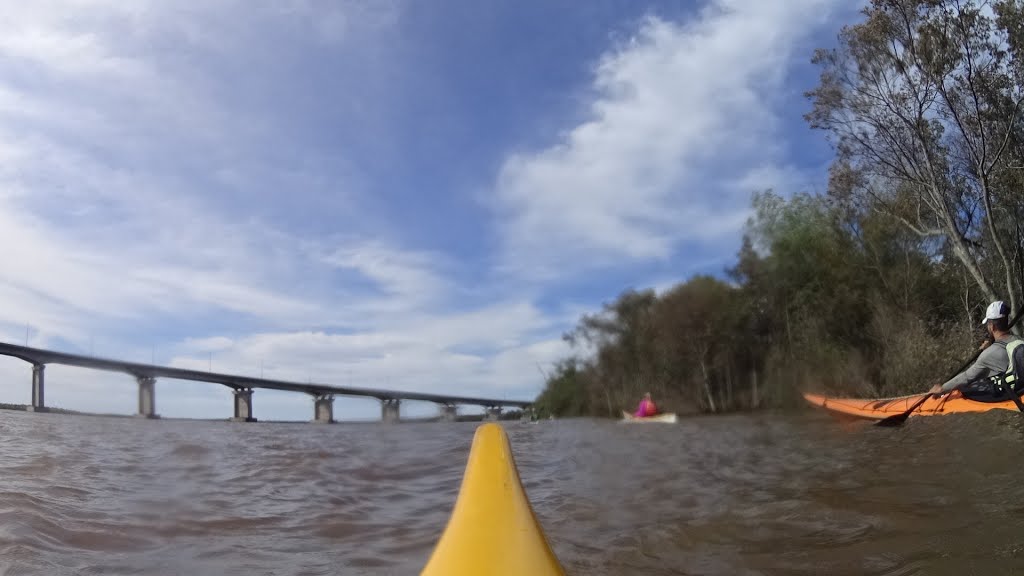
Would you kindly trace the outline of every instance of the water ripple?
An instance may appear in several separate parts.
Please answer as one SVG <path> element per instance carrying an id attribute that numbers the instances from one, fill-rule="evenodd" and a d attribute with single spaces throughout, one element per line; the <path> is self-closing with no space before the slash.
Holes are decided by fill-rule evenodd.
<path id="1" fill-rule="evenodd" d="M 915 574 L 1007 574 L 1024 572 L 1024 547 L 1016 537 L 1024 526 L 1017 461 L 1024 455 L 1024 424 L 1013 414 L 917 419 L 898 429 L 841 425 L 815 413 L 690 418 L 674 426 L 635 426 L 591 420 L 506 424 L 525 487 L 551 542 L 570 574 L 607 575 L 632 574 L 806 574 L 904 576 Z M 110 419 L 2 412 L 0 422 L 0 574 L 355 574 L 416 574 L 424 564 L 454 504 L 475 425 L 470 423 L 381 425 L 244 424 Z"/>

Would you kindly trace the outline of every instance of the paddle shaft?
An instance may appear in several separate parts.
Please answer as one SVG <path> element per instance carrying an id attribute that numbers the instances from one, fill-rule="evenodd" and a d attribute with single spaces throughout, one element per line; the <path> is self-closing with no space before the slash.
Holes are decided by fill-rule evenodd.
<path id="1" fill-rule="evenodd" d="M 886 426 L 890 426 L 902 424 L 914 411 L 930 398 L 943 395 L 929 393 L 924 395 L 907 410 L 900 414 L 886 418 L 878 422 L 879 425 Z M 984 349 L 979 347 L 968 361 L 963 364 L 950 378 L 954 377 L 970 366 L 980 355 Z M 1024 405 L 1011 387 L 1010 394 L 1020 411 L 1024 414 Z M 1024 307 L 1021 308 L 1010 322 L 1007 328 L 1012 328 L 1020 318 L 1024 311 Z M 958 386 L 944 393 L 948 394 L 959 388 Z"/>
<path id="2" fill-rule="evenodd" d="M 1008 387 L 1008 393 L 1020 412 L 1024 413 L 1024 404 L 1014 389 L 1013 385 L 1011 383 Z"/>
<path id="3" fill-rule="evenodd" d="M 897 415 L 888 417 L 878 422 L 878 424 L 883 426 L 900 424 L 904 421 L 918 408 L 925 402 L 931 398 L 940 396 L 940 394 L 926 393 L 906 411 Z M 961 366 L 950 378 L 958 374 L 970 366 L 980 355 L 983 349 L 979 348 L 970 359 Z"/>

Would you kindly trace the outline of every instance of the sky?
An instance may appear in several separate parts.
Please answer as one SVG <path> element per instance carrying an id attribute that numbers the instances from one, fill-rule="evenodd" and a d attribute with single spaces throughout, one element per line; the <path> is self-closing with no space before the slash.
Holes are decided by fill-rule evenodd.
<path id="1" fill-rule="evenodd" d="M 495 0 L 279 0 L 274 2 L 145 0 L 0 0 L 0 341 L 111 358 L 300 381 L 531 401 L 543 388 L 543 372 L 571 350 L 561 337 L 580 318 L 630 288 L 665 288 L 699 273 L 722 274 L 738 250 L 752 192 L 771 188 L 782 194 L 822 191 L 832 150 L 802 119 L 818 74 L 809 61 L 814 48 L 831 46 L 841 26 L 857 20 L 856 6 L 840 0 L 713 0 L 709 2 Z M 136 410 L 137 387 L 130 376 L 51 366 L 47 368 L 47 405 L 126 415 Z M 233 412 L 229 388 L 164 379 L 157 383 L 156 408 L 164 416 L 224 418 Z M 259 419 L 308 420 L 313 402 L 306 395 L 257 390 L 252 403 Z M 31 367 L 20 360 L 0 357 L 0 402 L 30 403 Z M 381 414 L 377 401 L 338 397 L 334 412 L 340 419 L 369 419 Z M 403 415 L 430 415 L 435 406 L 403 404 Z"/>

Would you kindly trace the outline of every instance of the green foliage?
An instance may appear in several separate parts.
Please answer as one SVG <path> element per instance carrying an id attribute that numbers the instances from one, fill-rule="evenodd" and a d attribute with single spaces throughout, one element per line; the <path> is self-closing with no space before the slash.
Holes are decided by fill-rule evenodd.
<path id="1" fill-rule="evenodd" d="M 1007 299 L 1015 309 L 1024 290 L 1020 225 L 1024 210 L 1024 194 L 1020 185 L 1024 135 L 1021 121 L 1024 101 L 1024 77 L 1019 52 L 1022 42 L 1022 6 L 1019 0 L 1006 0 L 980 3 L 970 0 L 873 0 L 864 10 L 864 21 L 844 28 L 835 49 L 817 51 L 813 61 L 821 67 L 820 85 L 808 93 L 814 108 L 806 117 L 813 127 L 826 131 L 837 146 L 837 162 L 833 168 L 830 195 L 855 209 L 884 212 L 915 236 L 942 244 L 945 257 L 955 260 L 982 300 Z"/>
<path id="2" fill-rule="evenodd" d="M 567 360 L 558 364 L 554 374 L 548 378 L 545 389 L 535 402 L 533 408 L 537 417 L 543 419 L 550 416 L 561 417 L 568 417 L 581 416 L 589 414 L 586 389 L 574 360 Z"/>
<path id="3" fill-rule="evenodd" d="M 592 352 L 585 360 L 569 359 L 559 363 L 535 405 L 539 416 L 617 416 L 621 410 L 632 410 L 645 392 L 651 392 L 662 409 L 678 412 L 717 412 L 789 405 L 799 399 L 799 390 L 811 388 L 868 395 L 903 392 L 930 386 L 970 351 L 972 315 L 958 313 L 958 301 L 964 283 L 949 280 L 951 264 L 935 255 L 935 246 L 902 229 L 894 219 L 877 211 L 854 211 L 829 197 L 800 194 L 787 198 L 766 191 L 753 197 L 753 213 L 734 267 L 727 271 L 731 282 L 701 274 L 658 295 L 651 290 L 627 290 L 597 313 L 585 315 L 565 339 L 580 349 Z M 962 276 L 953 264 L 953 279 Z"/>
<path id="4" fill-rule="evenodd" d="M 816 51 L 813 60 L 821 68 L 820 85 L 807 94 L 814 105 L 807 122 L 826 132 L 837 148 L 827 194 L 783 196 L 767 190 L 753 196 L 752 211 L 734 267 L 726 271 L 726 280 L 697 275 L 660 295 L 651 290 L 627 290 L 596 314 L 584 316 L 566 338 L 583 358 L 562 363 L 537 402 L 552 415 L 617 415 L 649 391 L 665 410 L 714 412 L 787 405 L 807 389 L 862 395 L 891 395 L 923 389 L 948 377 L 977 344 L 980 312 L 991 299 L 1006 299 L 1016 312 L 1024 293 L 1024 5 L 1018 0 L 994 0 L 983 7 L 973 0 L 870 0 L 861 22 L 843 28 L 836 49 Z"/>

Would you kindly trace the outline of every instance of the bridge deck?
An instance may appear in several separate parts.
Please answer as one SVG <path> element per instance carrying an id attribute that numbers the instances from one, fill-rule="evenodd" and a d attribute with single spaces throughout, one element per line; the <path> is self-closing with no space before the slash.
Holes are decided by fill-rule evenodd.
<path id="1" fill-rule="evenodd" d="M 415 400 L 446 404 L 477 405 L 487 407 L 503 406 L 524 408 L 531 406 L 532 402 L 443 395 L 403 391 L 374 389 L 357 387 L 345 387 L 316 383 L 304 383 L 260 378 L 121 361 L 16 345 L 7 343 L 0 343 L 0 355 L 15 357 L 34 364 L 56 364 L 123 373 L 139 377 L 169 378 L 214 383 L 237 389 L 256 388 L 301 392 L 313 395 L 332 395 L 370 397 L 382 400 Z"/>

